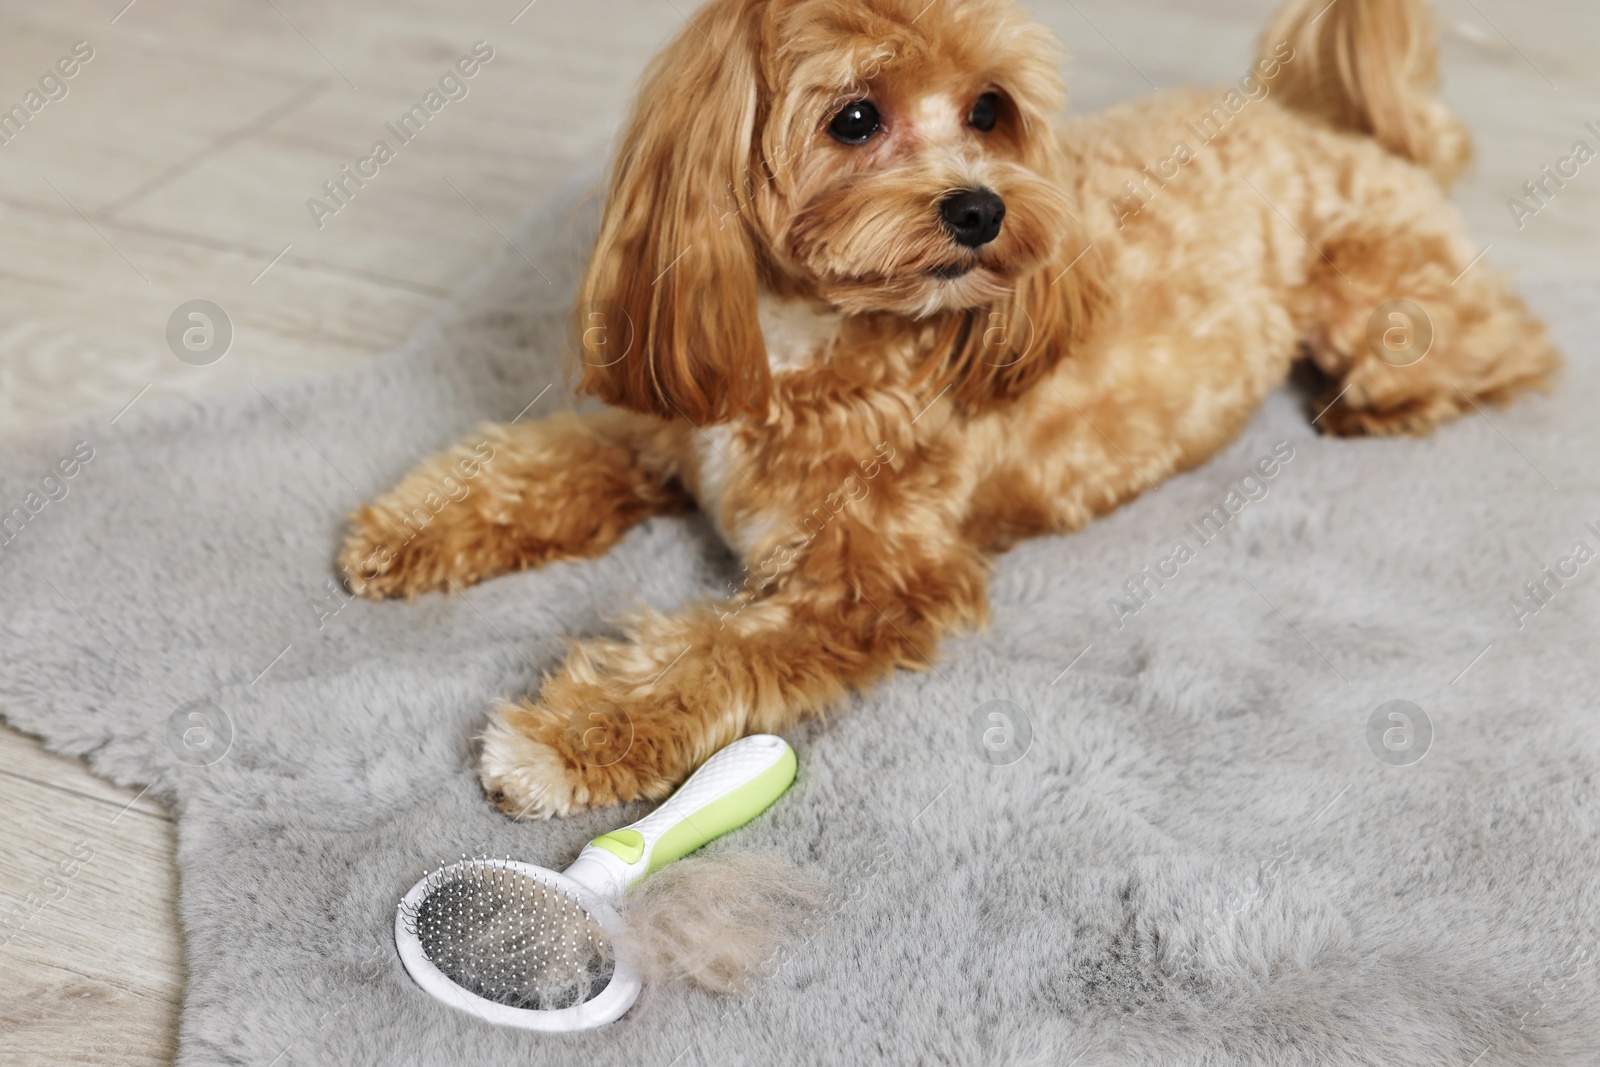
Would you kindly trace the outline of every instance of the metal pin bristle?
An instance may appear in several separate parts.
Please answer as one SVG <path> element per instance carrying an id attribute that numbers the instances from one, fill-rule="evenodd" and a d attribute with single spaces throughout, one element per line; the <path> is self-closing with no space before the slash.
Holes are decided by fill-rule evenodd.
<path id="1" fill-rule="evenodd" d="M 609 984 L 616 968 L 613 947 L 601 926 L 583 907 L 561 890 L 511 865 L 510 858 L 463 858 L 458 865 L 441 867 L 427 876 L 428 891 L 417 906 L 400 905 L 405 927 L 417 936 L 427 958 L 450 980 L 481 997 L 516 1008 L 545 1011 L 570 1007 L 595 997 Z"/>

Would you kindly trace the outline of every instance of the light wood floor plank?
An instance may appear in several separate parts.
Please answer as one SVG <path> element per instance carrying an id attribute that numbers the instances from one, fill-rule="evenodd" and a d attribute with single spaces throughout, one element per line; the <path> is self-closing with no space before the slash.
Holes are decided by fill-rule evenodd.
<path id="1" fill-rule="evenodd" d="M 15 731 L 8 731 L 0 737 L 0 775 L 47 789 L 53 789 L 107 807 L 107 818 L 117 818 L 125 809 L 170 822 L 171 818 L 165 806 L 147 795 L 139 796 L 137 790 L 126 790 L 85 772 L 82 761 L 52 753 L 37 739 Z"/>
<path id="2" fill-rule="evenodd" d="M 0 1031 L 4 1032 L 7 1064 L 135 1064 L 171 1062 L 182 991 L 182 952 L 175 910 L 175 834 L 170 816 L 146 798 L 133 802 L 133 791 L 119 791 L 92 778 L 79 763 L 43 754 L 35 744 L 8 730 L 0 734 L 0 810 L 5 810 L 8 831 L 0 841 L 0 911 L 9 922 L 0 929 L 0 970 L 6 974 L 6 996 L 0 999 Z M 17 774 L 18 770 L 49 773 L 52 782 L 44 786 Z"/>

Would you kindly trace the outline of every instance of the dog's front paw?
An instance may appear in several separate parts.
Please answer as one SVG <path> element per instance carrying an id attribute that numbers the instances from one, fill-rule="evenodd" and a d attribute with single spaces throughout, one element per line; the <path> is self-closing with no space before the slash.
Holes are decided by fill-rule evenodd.
<path id="1" fill-rule="evenodd" d="M 631 718 L 614 704 L 592 700 L 574 713 L 565 713 L 525 702 L 502 705 L 493 712 L 483 735 L 478 777 L 492 803 L 513 819 L 547 818 L 665 793 L 672 784 L 644 771 L 637 756 Z"/>
<path id="2" fill-rule="evenodd" d="M 429 540 L 417 537 L 416 531 L 399 523 L 387 509 L 373 505 L 364 505 L 351 514 L 349 531 L 337 559 L 339 569 L 353 593 L 372 599 L 411 597 L 443 584 L 438 561 L 429 561 Z"/>
<path id="3" fill-rule="evenodd" d="M 479 767 L 480 781 L 491 802 L 512 819 L 547 818 L 580 810 L 575 804 L 576 789 L 570 767 L 552 746 L 536 737 L 526 721 L 525 709 L 507 704 L 494 712 L 483 736 Z"/>

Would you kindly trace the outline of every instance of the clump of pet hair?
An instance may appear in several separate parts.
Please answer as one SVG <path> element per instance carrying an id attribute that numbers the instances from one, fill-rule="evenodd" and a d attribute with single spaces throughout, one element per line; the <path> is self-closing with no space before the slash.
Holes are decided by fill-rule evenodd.
<path id="1" fill-rule="evenodd" d="M 726 851 L 683 859 L 654 873 L 628 898 L 623 935 L 618 939 L 638 967 L 648 989 L 676 981 L 687 981 L 719 995 L 746 991 L 754 979 L 771 973 L 793 943 L 819 928 L 821 908 L 829 897 L 825 883 L 774 854 Z"/>

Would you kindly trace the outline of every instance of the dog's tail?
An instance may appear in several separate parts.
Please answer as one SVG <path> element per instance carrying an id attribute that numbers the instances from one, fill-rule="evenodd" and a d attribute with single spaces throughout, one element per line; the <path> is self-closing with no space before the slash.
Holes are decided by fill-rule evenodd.
<path id="1" fill-rule="evenodd" d="M 1432 11 L 1425 0 L 1291 0 L 1270 23 L 1261 40 L 1257 67 L 1276 99 L 1287 107 L 1320 117 L 1336 127 L 1372 136 L 1391 152 L 1428 168 L 1445 187 L 1460 175 L 1472 156 L 1471 140 L 1464 127 L 1436 97 L 1438 48 Z"/>

